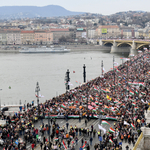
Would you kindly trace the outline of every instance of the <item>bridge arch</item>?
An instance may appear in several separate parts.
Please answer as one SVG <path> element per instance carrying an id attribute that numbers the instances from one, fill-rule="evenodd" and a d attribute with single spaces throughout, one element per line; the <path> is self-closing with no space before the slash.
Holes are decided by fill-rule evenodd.
<path id="1" fill-rule="evenodd" d="M 125 43 L 120 43 L 116 46 L 118 47 L 121 47 L 123 45 L 127 45 L 132 47 L 132 43 L 127 43 L 123 42 Z"/>
<path id="2" fill-rule="evenodd" d="M 107 46 L 112 46 L 113 44 L 113 42 L 106 42 L 102 45 Z"/>
<path id="3" fill-rule="evenodd" d="M 136 47 L 138 48 L 135 49 L 142 49 L 144 46 L 148 48 L 150 46 L 147 44 L 142 44 Z"/>

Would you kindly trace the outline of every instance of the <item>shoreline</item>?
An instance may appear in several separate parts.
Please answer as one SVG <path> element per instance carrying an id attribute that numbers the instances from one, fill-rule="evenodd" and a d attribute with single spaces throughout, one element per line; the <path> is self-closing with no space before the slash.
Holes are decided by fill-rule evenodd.
<path id="1" fill-rule="evenodd" d="M 61 46 L 65 46 L 67 49 L 71 49 L 71 52 L 74 51 L 72 52 L 77 51 L 92 51 L 90 50 L 94 51 L 98 51 L 105 50 L 110 51 L 111 47 L 102 46 L 98 45 L 58 45 Z M 19 53 L 19 50 L 21 49 L 17 49 L 14 47 L 15 48 L 11 47 L 9 48 L 11 49 L 4 49 L 0 48 L 0 53 Z M 29 46 L 21 46 L 24 47 L 31 47 Z"/>

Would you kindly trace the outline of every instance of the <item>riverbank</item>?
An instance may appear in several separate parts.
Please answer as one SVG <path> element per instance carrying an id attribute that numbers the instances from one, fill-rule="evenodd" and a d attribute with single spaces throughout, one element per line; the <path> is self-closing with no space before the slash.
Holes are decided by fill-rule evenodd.
<path id="1" fill-rule="evenodd" d="M 85 51 L 92 51 L 90 50 L 94 51 L 105 50 L 110 51 L 111 48 L 109 47 L 97 45 L 58 45 L 60 46 L 64 46 L 68 49 L 71 49 L 71 51 L 80 51 L 78 50 L 82 51 L 80 50 Z M 21 48 L 22 47 L 27 48 L 32 46 L 23 46 L 25 45 L 21 46 L 22 45 L 16 47 L 12 47 L 12 46 L 5 48 L 6 47 L 1 47 L 0 49 L 0 53 L 19 53 L 19 51 Z"/>

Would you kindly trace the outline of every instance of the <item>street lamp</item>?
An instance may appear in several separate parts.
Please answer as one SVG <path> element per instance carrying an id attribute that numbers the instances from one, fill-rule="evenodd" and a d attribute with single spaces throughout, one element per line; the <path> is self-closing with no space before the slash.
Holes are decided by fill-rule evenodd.
<path id="1" fill-rule="evenodd" d="M 0 116 L 2 111 L 1 110 L 1 97 L 0 100 Z M 2 90 L 1 88 L 0 91 Z"/>
<path id="2" fill-rule="evenodd" d="M 83 73 L 84 83 L 86 83 L 86 69 L 85 71 L 86 67 L 84 63 L 83 69 Z"/>
<path id="3" fill-rule="evenodd" d="M 49 136 L 49 150 L 50 150 L 50 130 L 51 132 L 50 127 L 50 110 L 48 113 L 48 124 Z"/>
<path id="4" fill-rule="evenodd" d="M 99 108 L 99 113 L 100 111 L 99 116 L 99 123 L 101 126 L 101 118 L 102 120 L 101 115 L 101 110 L 100 112 L 101 108 Z M 101 139 L 102 139 L 101 134 L 101 129 L 100 131 L 100 150 L 101 150 L 101 144 L 102 140 Z"/>
<path id="5" fill-rule="evenodd" d="M 39 112 L 40 112 L 39 109 L 39 92 L 40 90 L 39 83 L 37 82 L 35 90 L 36 93 L 37 91 L 37 99 L 38 111 L 38 115 L 40 115 Z"/>
<path id="6" fill-rule="evenodd" d="M 115 68 L 114 67 L 115 57 L 113 55 L 113 68 L 114 80 L 114 92 L 115 90 Z"/>
<path id="7" fill-rule="evenodd" d="M 101 66 L 102 76 L 103 78 L 103 61 L 102 59 Z"/>

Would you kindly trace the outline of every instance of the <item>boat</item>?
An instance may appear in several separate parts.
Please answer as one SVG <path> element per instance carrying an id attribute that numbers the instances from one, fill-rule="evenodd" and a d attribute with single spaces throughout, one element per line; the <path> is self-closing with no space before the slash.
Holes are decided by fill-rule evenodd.
<path id="1" fill-rule="evenodd" d="M 18 51 L 21 53 L 61 53 L 70 52 L 70 49 L 66 49 L 66 48 L 62 46 L 60 47 L 52 47 L 54 46 L 49 47 L 43 46 L 44 47 L 39 47 L 35 48 L 31 47 L 32 48 L 23 48 L 20 50 Z"/>

